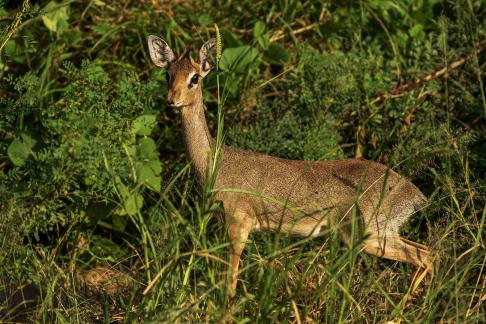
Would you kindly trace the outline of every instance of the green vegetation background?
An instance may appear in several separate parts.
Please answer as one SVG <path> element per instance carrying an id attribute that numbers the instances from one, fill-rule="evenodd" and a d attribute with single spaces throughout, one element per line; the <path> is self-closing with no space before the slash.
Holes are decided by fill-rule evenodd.
<path id="1" fill-rule="evenodd" d="M 56 1 L 0 1 L 0 311 L 0 321 L 57 322 L 209 321 L 266 322 L 478 322 L 485 319 L 486 285 L 486 126 L 485 69 L 486 6 L 483 1 L 396 0 L 344 1 L 162 1 L 60 0 Z M 198 189 L 184 155 L 178 111 L 165 107 L 166 86 L 164 72 L 151 64 L 145 40 L 150 33 L 161 36 L 178 52 L 187 47 L 196 51 L 203 42 L 216 35 L 214 23 L 220 27 L 225 47 L 218 69 L 204 80 L 207 119 L 213 132 L 217 128 L 218 82 L 227 144 L 294 159 L 326 159 L 361 157 L 385 163 L 409 178 L 429 197 L 429 204 L 404 230 L 404 236 L 431 246 L 442 259 L 439 273 L 417 287 L 411 286 L 412 266 L 363 255 L 342 246 L 332 228 L 324 238 L 311 241 L 270 233 L 253 235 L 243 257 L 240 287 L 235 298 L 228 298 L 222 278 L 228 248 L 224 229 L 207 194 Z M 439 77 L 400 92 L 418 78 L 438 72 Z M 459 63 L 444 74 L 440 70 L 454 62 Z"/>

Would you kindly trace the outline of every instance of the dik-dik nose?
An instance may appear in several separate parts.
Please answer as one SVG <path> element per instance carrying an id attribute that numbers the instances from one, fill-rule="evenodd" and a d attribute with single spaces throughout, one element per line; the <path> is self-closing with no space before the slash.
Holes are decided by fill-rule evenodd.
<path id="1" fill-rule="evenodd" d="M 172 88 L 170 88 L 168 92 L 167 99 L 167 105 L 170 106 L 174 106 L 174 105 L 178 104 L 179 98 L 180 96 L 178 91 Z"/>

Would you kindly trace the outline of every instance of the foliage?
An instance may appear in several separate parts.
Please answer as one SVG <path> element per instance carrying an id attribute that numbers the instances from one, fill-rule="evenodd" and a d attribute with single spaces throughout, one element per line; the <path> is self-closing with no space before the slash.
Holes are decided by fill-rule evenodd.
<path id="1" fill-rule="evenodd" d="M 486 28 L 486 8 L 482 1 L 397 1 L 391 0 L 318 2 L 308 1 L 168 2 L 160 1 L 24 1 L 22 6 L 17 2 L 0 1 L 0 218 L 0 321 L 70 322 L 149 321 L 249 321 L 382 322 L 390 320 L 408 322 L 475 322 L 484 319 L 486 150 L 484 68 Z M 224 45 L 218 68 L 203 81 L 210 130 L 217 130 L 224 109 L 225 143 L 287 158 L 312 160 L 362 157 L 385 163 L 407 176 L 429 197 L 429 204 L 404 230 L 407 237 L 431 245 L 442 257 L 441 268 L 429 285 L 410 286 L 411 267 L 359 254 L 357 248 L 342 246 L 332 228 L 323 239 L 309 241 L 277 233 L 253 234 L 244 254 L 237 297 L 229 300 L 221 277 L 228 250 L 224 224 L 217 222 L 219 206 L 209 199 L 208 188 L 198 189 L 185 159 L 178 112 L 165 108 L 166 86 L 162 71 L 152 68 L 145 43 L 146 36 L 153 33 L 165 38 L 178 53 L 185 47 L 197 47 L 214 34 L 214 24 L 220 27 Z M 410 82 L 444 67 L 460 58 L 465 60 L 453 69 L 417 84 Z M 18 305 L 19 295 L 32 293 L 32 304 Z"/>
<path id="2" fill-rule="evenodd" d="M 111 214 L 112 222 L 119 225 L 114 228 L 123 232 L 126 221 L 116 220 L 124 214 L 133 214 L 141 208 L 143 198 L 139 194 L 146 188 L 160 192 L 161 168 L 155 143 L 149 136 L 155 125 L 155 106 L 158 99 L 156 80 L 141 83 L 133 73 L 128 72 L 120 73 L 112 80 L 100 64 L 84 62 L 80 70 L 69 63 L 64 64 L 63 73 L 67 85 L 60 96 L 39 109 L 38 105 L 43 99 L 37 89 L 38 81 L 31 73 L 15 81 L 17 85 L 27 85 L 17 88 L 20 97 L 14 102 L 9 104 L 16 107 L 17 119 L 29 117 L 32 126 L 21 129 L 12 127 L 5 130 L 5 138 L 13 138 L 7 148 L 7 155 L 16 167 L 6 173 L 2 173 L 3 183 L 13 191 L 18 198 L 18 203 L 29 207 L 30 212 L 23 216 L 26 233 L 46 232 L 59 225 L 64 226 L 76 220 L 86 209 L 90 203 L 118 201 L 117 196 L 122 195 L 125 209 Z"/>

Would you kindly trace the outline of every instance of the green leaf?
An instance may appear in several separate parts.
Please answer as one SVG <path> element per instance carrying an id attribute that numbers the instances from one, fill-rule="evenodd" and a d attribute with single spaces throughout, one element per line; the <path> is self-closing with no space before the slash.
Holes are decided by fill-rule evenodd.
<path id="1" fill-rule="evenodd" d="M 255 39 L 259 38 L 260 37 L 264 34 L 265 30 L 265 24 L 261 21 L 257 21 L 254 26 L 253 31 L 253 35 Z"/>
<path id="2" fill-rule="evenodd" d="M 118 210 L 116 213 L 119 215 L 128 215 L 132 216 L 136 214 L 143 206 L 144 201 L 143 200 L 143 196 L 136 190 L 130 191 L 125 184 L 121 181 L 120 177 L 115 177 L 115 183 L 117 188 L 120 194 L 122 200 L 123 208 Z"/>
<path id="3" fill-rule="evenodd" d="M 131 130 L 133 134 L 147 136 L 149 136 L 151 133 L 156 124 L 156 115 L 149 114 L 140 116 L 133 122 Z"/>
<path id="4" fill-rule="evenodd" d="M 126 147 L 127 153 L 131 159 L 136 159 L 137 155 L 137 149 L 136 145 L 128 145 Z"/>
<path id="5" fill-rule="evenodd" d="M 256 40 L 260 46 L 264 49 L 267 49 L 269 45 L 269 38 L 268 33 L 265 33 L 265 29 L 266 29 L 265 25 L 262 21 L 258 21 L 254 26 L 253 31 L 253 35 Z"/>
<path id="6" fill-rule="evenodd" d="M 91 176 L 87 176 L 83 178 L 84 184 L 90 186 L 94 185 L 96 182 L 96 177 L 93 175 L 89 175 Z"/>
<path id="7" fill-rule="evenodd" d="M 160 192 L 161 188 L 161 178 L 160 174 L 161 170 L 161 165 L 159 161 L 148 161 L 150 162 L 140 163 L 136 163 L 137 178 L 137 182 L 144 185 L 148 188 L 156 192 Z"/>
<path id="8" fill-rule="evenodd" d="M 22 134 L 20 138 L 16 138 L 12 141 L 7 150 L 7 155 L 14 165 L 19 166 L 23 166 L 29 156 L 32 152 L 32 149 L 36 142 L 36 141 L 26 134 Z"/>
<path id="9" fill-rule="evenodd" d="M 222 70 L 227 71 L 232 71 L 240 73 L 246 72 L 250 64 L 255 61 L 258 55 L 258 51 L 254 48 L 247 45 L 232 48 L 228 48 L 223 51 L 222 57 L 219 65 Z"/>
<path id="10" fill-rule="evenodd" d="M 409 33 L 411 37 L 419 40 L 423 39 L 425 36 L 423 25 L 419 24 L 417 24 L 409 30 Z"/>
<path id="11" fill-rule="evenodd" d="M 265 58 L 271 63 L 275 65 L 283 65 L 289 61 L 290 56 L 286 48 L 276 43 L 271 43 L 268 48 L 268 49 L 265 53 Z"/>
<path id="12" fill-rule="evenodd" d="M 222 32 L 222 36 L 224 44 L 223 48 L 225 46 L 229 48 L 241 46 L 242 44 L 241 42 L 236 35 L 229 30 L 227 29 L 223 29 Z"/>
<path id="13" fill-rule="evenodd" d="M 50 31 L 55 32 L 61 33 L 66 30 L 68 26 L 69 12 L 69 5 L 61 5 L 54 1 L 50 1 L 43 9 L 44 14 L 41 17 L 45 25 Z"/>
<path id="14" fill-rule="evenodd" d="M 100 236 L 95 234 L 89 236 L 90 248 L 90 252 L 99 258 L 106 258 L 108 261 L 113 262 L 117 260 L 123 256 L 125 252 L 120 246 L 120 245 L 115 243 L 111 240 L 105 237 Z M 101 221 L 99 224 L 103 226 Z"/>
<path id="15" fill-rule="evenodd" d="M 27 145 L 26 145 L 19 139 L 17 138 L 12 141 L 7 150 L 7 152 L 8 156 L 14 165 L 19 166 L 23 166 L 30 153 L 30 150 Z"/>
<path id="16" fill-rule="evenodd" d="M 101 6 L 100 7 L 107 5 L 106 4 L 104 1 L 100 0 L 93 0 L 93 4 L 97 6 Z"/>
<path id="17" fill-rule="evenodd" d="M 122 215 L 126 214 L 131 216 L 136 215 L 139 210 L 143 207 L 143 203 L 144 203 L 143 197 L 140 193 L 136 192 L 132 192 L 129 196 L 125 197 L 123 204 L 124 205 L 124 209 L 120 215 Z"/>
<path id="18" fill-rule="evenodd" d="M 202 14 L 198 17 L 197 21 L 198 20 L 199 25 L 203 26 L 207 26 L 215 24 L 213 19 L 210 15 L 206 14 Z"/>
<path id="19" fill-rule="evenodd" d="M 107 34 L 110 30 L 111 29 L 110 25 L 107 22 L 101 21 L 92 27 L 92 29 L 93 31 L 102 35 L 103 35 Z"/>
<path id="20" fill-rule="evenodd" d="M 160 192 L 161 188 L 161 175 L 162 167 L 158 155 L 158 153 L 155 142 L 150 138 L 144 138 L 139 141 L 137 152 L 137 162 L 136 160 L 135 165 L 137 176 L 137 183 L 144 185 L 148 188 L 157 192 Z"/>
<path id="21" fill-rule="evenodd" d="M 122 232 L 125 230 L 126 226 L 128 223 L 128 221 L 126 217 L 121 217 L 121 215 L 116 217 L 112 217 L 114 218 L 112 220 L 114 229 L 120 232 Z"/>
<path id="22" fill-rule="evenodd" d="M 149 159 L 158 158 L 157 154 L 156 145 L 152 138 L 143 138 L 139 140 L 138 152 L 138 156 L 142 159 Z"/>
<path id="23" fill-rule="evenodd" d="M 15 40 L 16 39 L 11 39 L 9 40 L 8 40 L 4 47 L 4 51 L 6 55 L 10 57 L 14 57 L 16 55 L 17 43 Z"/>
<path id="24" fill-rule="evenodd" d="M 119 176 L 116 176 L 115 179 L 115 183 L 116 187 L 119 192 L 121 197 L 123 198 L 127 196 L 128 196 L 129 192 L 128 189 L 125 184 L 124 184 Z"/>
<path id="25" fill-rule="evenodd" d="M 24 133 L 20 135 L 24 143 L 31 149 L 34 147 L 37 141 L 28 135 Z"/>
<path id="26" fill-rule="evenodd" d="M 23 64 L 26 62 L 26 48 L 20 44 L 14 39 L 10 39 L 5 45 L 4 50 L 6 55 L 13 60 L 18 63 Z"/>

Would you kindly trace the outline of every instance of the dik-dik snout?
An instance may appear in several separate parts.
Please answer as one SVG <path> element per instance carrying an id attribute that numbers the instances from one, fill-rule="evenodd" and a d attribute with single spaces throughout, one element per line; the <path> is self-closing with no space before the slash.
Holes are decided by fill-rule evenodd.
<path id="1" fill-rule="evenodd" d="M 192 105 L 201 95 L 201 81 L 212 68 L 210 61 L 210 55 L 213 51 L 216 43 L 213 39 L 210 40 L 202 46 L 199 52 L 199 62 L 194 61 L 191 56 L 188 49 L 182 54 L 177 59 L 169 46 L 161 39 L 156 36 L 151 35 L 148 39 L 150 55 L 152 60 L 156 65 L 166 69 L 166 78 L 168 89 L 167 105 L 180 108 Z"/>

